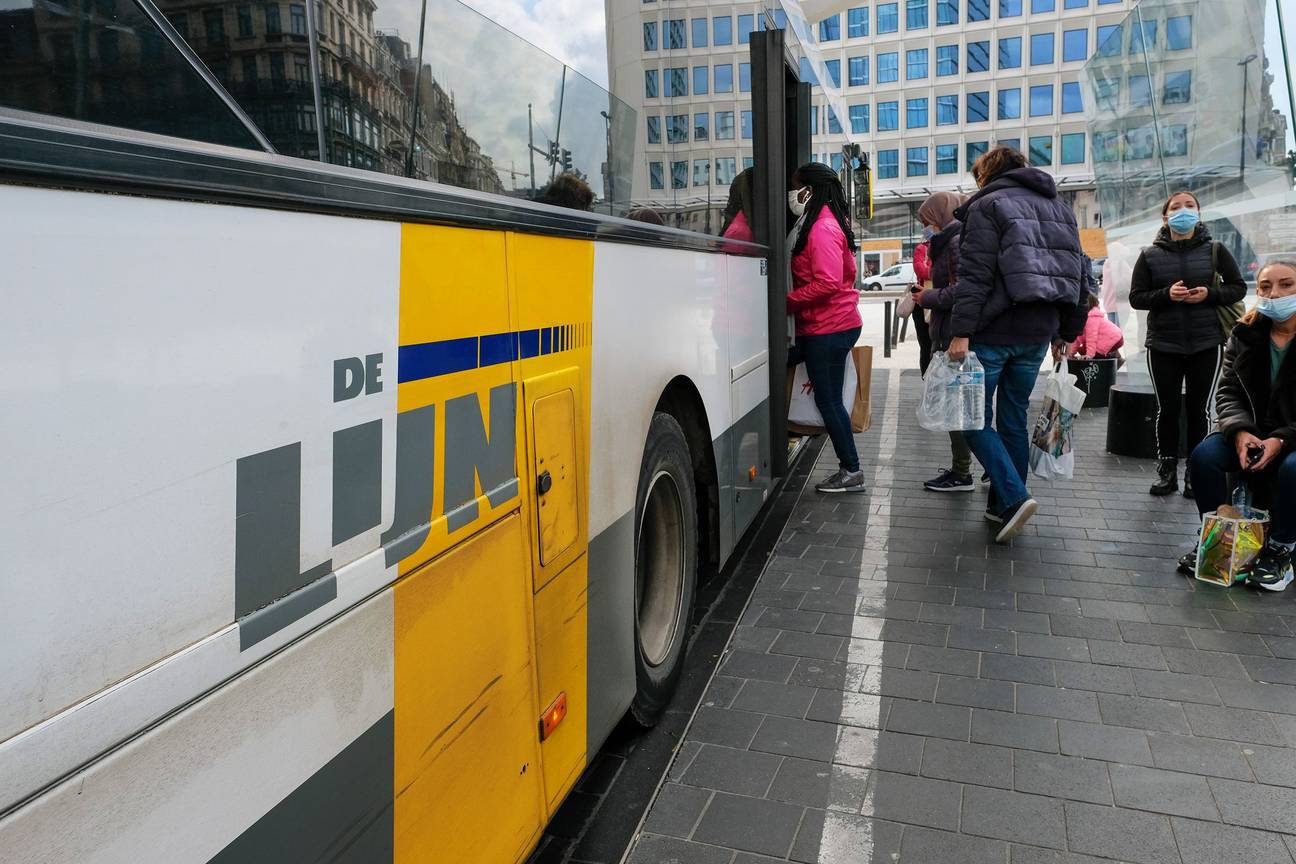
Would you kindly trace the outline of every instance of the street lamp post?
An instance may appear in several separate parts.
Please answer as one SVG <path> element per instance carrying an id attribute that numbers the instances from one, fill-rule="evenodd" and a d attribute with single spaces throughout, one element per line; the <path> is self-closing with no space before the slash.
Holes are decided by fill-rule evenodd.
<path id="1" fill-rule="evenodd" d="M 613 194 L 614 190 L 613 155 L 611 125 L 611 115 L 606 111 L 600 111 L 600 114 L 605 121 L 606 135 L 606 146 L 604 176 L 604 192 L 609 214 L 613 214 Z"/>
<path id="2" fill-rule="evenodd" d="M 1247 125 L 1246 112 L 1246 103 L 1248 88 L 1248 82 L 1249 64 L 1259 58 L 1257 54 L 1253 53 L 1236 63 L 1243 68 L 1243 73 L 1241 107 L 1241 133 L 1239 163 L 1239 180 L 1244 182 L 1245 169 Z"/>

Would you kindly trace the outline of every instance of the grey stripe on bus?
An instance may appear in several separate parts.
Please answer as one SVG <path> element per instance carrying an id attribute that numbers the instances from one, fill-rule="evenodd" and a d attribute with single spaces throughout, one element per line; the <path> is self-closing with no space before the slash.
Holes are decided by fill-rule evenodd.
<path id="1" fill-rule="evenodd" d="M 448 508 L 446 515 L 448 529 L 451 533 L 473 522 L 478 516 L 475 481 L 479 477 L 482 488 L 493 489 L 502 487 L 515 477 L 515 442 L 516 386 L 510 382 L 490 388 L 489 434 L 484 420 L 478 395 L 474 392 L 447 400 L 445 404 L 446 420 L 444 499 Z M 491 499 L 492 507 L 504 502 Z"/>
<path id="2" fill-rule="evenodd" d="M 727 441 L 727 448 L 733 459 L 731 475 L 733 502 L 733 527 L 730 545 L 721 549 L 722 565 L 755 519 L 770 492 L 772 480 L 770 473 L 769 400 L 764 400 L 726 431 L 723 436 Z M 753 480 L 748 473 L 751 466 L 757 467 L 757 477 Z"/>
<path id="3" fill-rule="evenodd" d="M 587 663 L 587 759 L 591 759 L 629 706 L 635 692 L 634 633 L 634 515 L 633 508 L 589 541 L 588 560 Z"/>
<path id="4" fill-rule="evenodd" d="M 382 421 L 378 419 L 336 431 L 333 435 L 332 544 L 335 546 L 380 524 L 382 503 Z"/>
<path id="5" fill-rule="evenodd" d="M 242 618 L 318 578 L 311 575 L 322 567 L 328 573 L 332 564 L 317 565 L 304 574 L 299 571 L 301 506 L 301 446 L 299 442 L 240 458 L 236 463 L 235 516 L 235 618 Z"/>
<path id="6" fill-rule="evenodd" d="M 393 786 L 394 782 L 394 712 L 388 712 L 211 859 L 209 864 L 303 864 L 326 861 L 336 864 L 377 864 L 394 860 Z"/>
<path id="7" fill-rule="evenodd" d="M 337 595 L 336 577 L 331 571 L 331 562 L 327 562 L 304 575 L 315 579 L 304 587 L 239 620 L 240 652 L 247 649 L 335 599 Z"/>
<path id="8" fill-rule="evenodd" d="M 398 413 L 396 435 L 395 502 L 392 526 L 381 535 L 387 567 L 391 567 L 420 548 L 430 532 L 430 518 L 434 495 L 435 431 L 436 404 Z"/>

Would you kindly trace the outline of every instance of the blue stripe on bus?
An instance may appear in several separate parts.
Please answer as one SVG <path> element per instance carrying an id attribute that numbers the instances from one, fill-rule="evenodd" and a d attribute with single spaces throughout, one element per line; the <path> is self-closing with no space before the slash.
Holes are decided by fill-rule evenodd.
<path id="1" fill-rule="evenodd" d="M 570 324 L 402 346 L 398 350 L 398 382 L 403 383 L 421 380 L 569 350 L 573 347 Z"/>

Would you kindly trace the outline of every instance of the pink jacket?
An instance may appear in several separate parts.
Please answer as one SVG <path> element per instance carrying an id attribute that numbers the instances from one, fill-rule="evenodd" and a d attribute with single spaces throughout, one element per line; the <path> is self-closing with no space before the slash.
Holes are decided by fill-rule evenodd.
<path id="1" fill-rule="evenodd" d="M 927 281 L 931 279 L 931 265 L 928 242 L 922 242 L 916 246 L 913 259 L 913 265 L 916 277 L 919 283 Z"/>
<path id="2" fill-rule="evenodd" d="M 747 221 L 743 212 L 739 211 L 733 220 L 723 233 L 723 237 L 741 241 L 754 242 L 754 236 L 752 228 Z"/>
<path id="3" fill-rule="evenodd" d="M 858 310 L 859 294 L 855 287 L 856 269 L 855 255 L 848 246 L 845 235 L 830 209 L 824 206 L 813 225 L 808 227 L 809 236 L 802 253 L 791 260 L 793 290 L 787 297 L 788 312 L 796 316 L 796 334 L 801 335 L 821 335 L 846 331 L 862 326 L 862 320 Z"/>
<path id="4" fill-rule="evenodd" d="M 1119 327 L 1108 319 L 1098 306 L 1090 310 L 1082 333 L 1072 346 L 1072 356 L 1099 358 L 1113 357 L 1124 344 L 1123 334 Z"/>

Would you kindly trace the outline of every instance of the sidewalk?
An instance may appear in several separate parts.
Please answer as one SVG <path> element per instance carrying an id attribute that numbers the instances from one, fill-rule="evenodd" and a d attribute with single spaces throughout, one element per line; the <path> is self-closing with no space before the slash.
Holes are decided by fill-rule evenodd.
<path id="1" fill-rule="evenodd" d="M 1296 655 L 1296 604 L 1291 596 L 1211 589 L 1175 574 L 1173 559 L 1188 543 L 1197 521 L 1191 501 L 1148 496 L 1153 464 L 1104 454 L 1106 411 L 1082 416 L 1077 480 L 1032 486 L 1042 510 L 1010 548 L 993 545 L 982 517 L 986 493 L 934 495 L 919 486 L 949 459 L 947 438 L 920 430 L 913 419 L 920 387 L 916 372 L 887 369 L 874 373 L 872 431 L 857 437 L 871 492 L 861 496 L 802 495 L 628 858 L 635 864 L 753 864 L 772 861 L 876 864 L 1092 864 L 1113 859 L 1141 864 L 1292 863 L 1296 848 Z M 836 468 L 830 447 L 825 446 L 811 482 Z"/>

